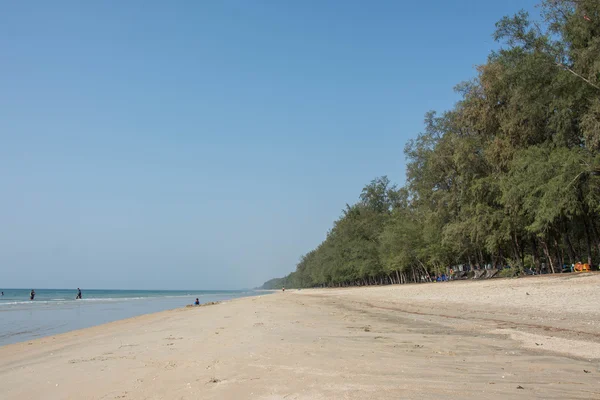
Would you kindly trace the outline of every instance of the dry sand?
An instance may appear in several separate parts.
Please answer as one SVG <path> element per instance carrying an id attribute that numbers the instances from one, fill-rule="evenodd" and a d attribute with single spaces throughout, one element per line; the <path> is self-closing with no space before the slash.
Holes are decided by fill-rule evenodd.
<path id="1" fill-rule="evenodd" d="M 188 308 L 149 315 L 28 342 L 0 347 L 0 399 L 425 399 L 509 399 L 513 398 L 574 399 L 600 399 L 600 274 L 562 276 L 474 282 L 459 282 L 349 289 L 292 291 L 236 300 L 206 307 Z"/>

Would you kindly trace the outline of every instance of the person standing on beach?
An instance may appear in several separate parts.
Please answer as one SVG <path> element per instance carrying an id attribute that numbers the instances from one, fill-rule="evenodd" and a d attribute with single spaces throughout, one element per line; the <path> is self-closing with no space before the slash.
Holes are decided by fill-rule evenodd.
<path id="1" fill-rule="evenodd" d="M 77 289 L 78 291 L 76 298 L 77 299 L 82 299 L 82 295 L 81 290 L 80 288 Z"/>
<path id="2" fill-rule="evenodd" d="M 35 291 L 32 289 L 30 293 L 30 299 L 31 301 L 34 300 L 35 295 Z"/>

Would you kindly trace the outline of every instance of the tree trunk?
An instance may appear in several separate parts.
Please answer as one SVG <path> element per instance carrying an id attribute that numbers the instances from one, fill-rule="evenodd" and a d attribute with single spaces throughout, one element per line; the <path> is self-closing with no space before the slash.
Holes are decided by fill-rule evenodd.
<path id="1" fill-rule="evenodd" d="M 585 230 L 586 238 L 586 244 L 588 256 L 588 264 L 592 266 L 592 250 L 591 241 L 590 228 L 587 219 L 584 214 L 584 217 L 582 218 Z"/>
<path id="2" fill-rule="evenodd" d="M 516 232 L 515 232 L 514 236 L 515 246 L 516 244 L 517 255 L 519 256 L 519 260 L 522 268 L 524 268 L 524 255 L 522 247 L 518 239 Z"/>
<path id="3" fill-rule="evenodd" d="M 567 249 L 567 253 L 569 257 L 570 264 L 574 264 L 576 259 L 575 251 L 574 249 L 568 233 L 566 230 L 563 235 L 563 239 L 565 243 Z"/>
<path id="4" fill-rule="evenodd" d="M 588 254 L 588 263 L 591 267 L 592 263 L 592 245 L 591 230 L 588 222 L 593 222 L 592 218 L 588 218 L 589 213 L 588 212 L 588 208 L 583 200 L 584 198 L 581 187 L 578 187 L 579 191 L 578 196 L 581 203 L 583 212 L 582 221 L 584 225 L 585 231 L 587 252 Z"/>
<path id="5" fill-rule="evenodd" d="M 521 259 L 520 254 L 519 248 L 519 244 L 517 240 L 516 233 L 513 233 L 513 241 L 512 245 L 513 249 L 513 254 L 518 265 L 521 270 L 524 270 L 524 266 Z"/>
<path id="6" fill-rule="evenodd" d="M 557 240 L 555 236 L 554 239 L 554 243 L 556 251 L 557 257 L 557 269 L 558 269 L 562 270 L 562 266 L 564 263 L 564 258 L 561 249 Z M 551 273 L 555 273 L 556 272 L 553 268 Z"/>
<path id="7" fill-rule="evenodd" d="M 531 241 L 532 253 L 533 259 L 537 273 L 539 274 L 541 269 L 538 250 L 535 237 L 532 237 Z"/>
<path id="8" fill-rule="evenodd" d="M 594 240 L 595 246 L 597 247 L 598 253 L 599 258 L 600 256 L 600 236 L 593 220 L 591 218 L 590 220 L 590 224 L 592 232 L 594 236 Z"/>
<path id="9" fill-rule="evenodd" d="M 424 277 L 428 275 L 427 270 L 425 266 L 421 261 L 417 260 L 420 267 L 422 271 L 422 275 L 420 275 Z M 419 278 L 419 282 L 423 282 L 420 280 Z"/>
<path id="10" fill-rule="evenodd" d="M 542 240 L 541 241 L 541 242 L 543 246 L 544 253 L 551 267 L 552 271 L 554 271 L 554 267 L 553 263 L 552 258 L 550 255 L 546 241 Z"/>

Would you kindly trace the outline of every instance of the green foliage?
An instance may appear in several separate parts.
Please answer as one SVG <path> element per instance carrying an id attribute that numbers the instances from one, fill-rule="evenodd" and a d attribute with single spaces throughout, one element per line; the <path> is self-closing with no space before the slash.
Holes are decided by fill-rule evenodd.
<path id="1" fill-rule="evenodd" d="M 419 281 L 429 275 L 442 273 L 458 264 L 473 267 L 512 265 L 500 272 L 502 276 L 522 273 L 525 268 L 540 270 L 544 267 L 559 272 L 562 265 L 582 260 L 590 263 L 600 260 L 600 2 L 596 0 L 544 0 L 541 8 L 542 24 L 533 23 L 527 13 L 521 12 L 497 22 L 495 38 L 503 46 L 489 56 L 487 63 L 478 67 L 476 77 L 469 82 L 459 84 L 455 90 L 463 96 L 453 109 L 442 113 L 430 112 L 425 115 L 425 130 L 406 145 L 407 173 L 406 186 L 398 188 L 386 177 L 376 178 L 364 187 L 356 204 L 347 206 L 322 244 L 299 260 L 295 273 L 264 283 L 267 288 L 362 285 Z"/>
<path id="2" fill-rule="evenodd" d="M 503 278 L 511 278 L 515 277 L 519 275 L 518 270 L 513 268 L 502 269 L 498 274 L 498 277 Z"/>

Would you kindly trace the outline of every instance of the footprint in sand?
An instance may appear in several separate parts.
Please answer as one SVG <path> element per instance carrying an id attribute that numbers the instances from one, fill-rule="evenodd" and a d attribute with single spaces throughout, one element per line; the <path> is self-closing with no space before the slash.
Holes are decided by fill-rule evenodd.
<path id="1" fill-rule="evenodd" d="M 164 369 L 168 370 L 172 370 L 176 368 L 177 368 L 177 363 L 169 361 L 165 364 Z"/>

